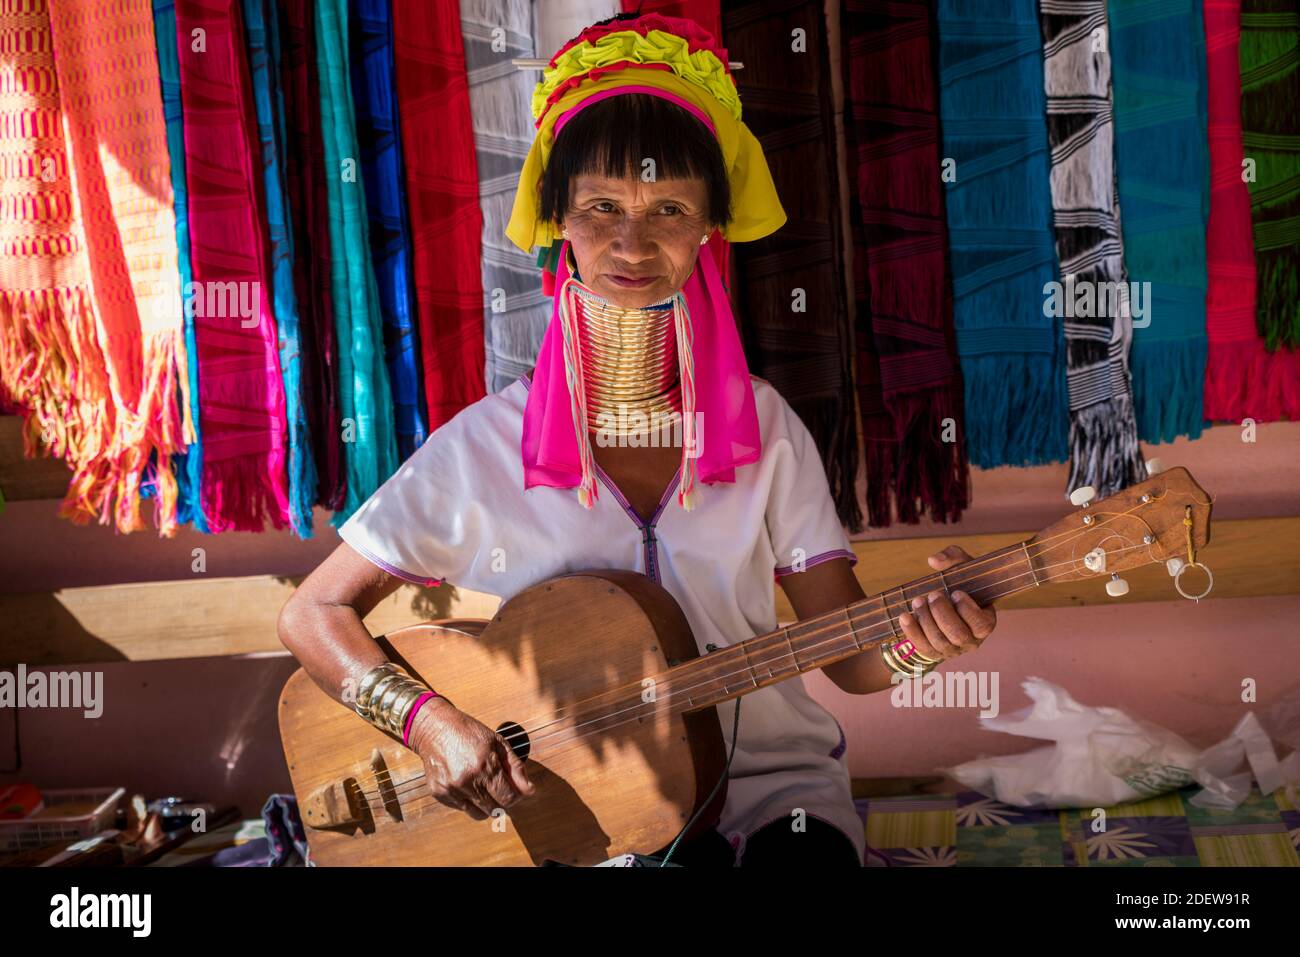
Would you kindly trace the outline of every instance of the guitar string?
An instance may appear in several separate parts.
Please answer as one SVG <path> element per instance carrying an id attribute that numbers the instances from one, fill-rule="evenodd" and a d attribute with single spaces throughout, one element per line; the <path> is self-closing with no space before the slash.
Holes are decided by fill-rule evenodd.
<path id="1" fill-rule="evenodd" d="M 571 727 L 535 737 L 537 730 L 519 732 L 528 735 L 534 746 L 530 751 L 538 751 L 542 741 L 548 741 L 547 757 L 552 757 L 560 753 L 556 745 L 573 745 L 587 737 L 605 732 L 644 715 L 634 715 L 598 731 L 583 732 L 564 737 L 568 732 L 577 732 L 587 725 L 617 717 L 623 713 L 639 711 L 646 705 L 654 705 L 695 689 L 716 684 L 734 676 L 753 672 L 759 668 L 772 665 L 792 657 L 797 658 L 797 653 L 785 652 L 775 657 L 763 660 L 743 669 L 708 679 L 680 689 L 670 687 L 666 695 L 658 696 L 654 702 L 641 702 L 610 714 L 602 714 Z M 852 629 L 854 644 L 869 643 L 885 639 L 895 633 L 891 625 L 895 619 L 891 617 L 883 622 L 878 622 L 866 627 L 871 629 L 889 628 L 879 634 L 873 634 L 859 640 L 856 629 Z M 389 794 L 409 793 L 413 788 L 409 786 L 421 784 L 426 776 L 423 771 L 412 777 L 390 785 L 387 790 Z M 834 636 L 808 646 L 805 650 L 810 652 L 823 645 L 848 638 L 842 631 L 837 631 Z M 1026 571 L 989 583 L 986 587 L 992 587 L 1021 578 L 1033 577 L 1033 571 Z M 1076 558 L 1071 560 L 1043 566 L 1036 571 L 1043 571 L 1076 563 Z M 373 791 L 358 787 L 359 791 L 369 799 L 373 796 L 383 800 L 383 793 L 377 789 Z M 358 779 L 358 783 L 378 783 L 384 772 Z M 1010 591 L 991 596 L 986 601 L 995 601 L 1022 588 L 1018 585 Z M 1113 554 L 1149 546 L 1146 542 L 1116 550 Z M 809 636 L 830 630 L 828 626 L 810 632 Z M 651 707 L 651 713 L 657 713 L 657 709 Z M 514 734 L 502 738 L 519 736 Z"/>
<path id="2" fill-rule="evenodd" d="M 420 772 L 417 776 L 407 779 L 390 789 L 389 793 L 396 795 L 401 787 L 403 794 L 418 790 L 423 793 L 405 801 L 398 800 L 398 804 L 404 811 L 415 809 L 415 813 L 403 816 L 403 824 L 421 818 L 431 811 L 446 810 L 454 810 L 458 813 L 464 813 L 459 809 L 445 804 L 432 794 L 425 785 L 424 773 Z M 1017 587 L 991 597 L 990 602 L 1013 593 L 1021 589 Z M 381 794 L 380 799 L 380 811 L 386 810 Z M 626 724 L 636 718 L 628 718 L 619 724 Z M 554 758 L 558 751 L 547 756 Z M 409 787 L 413 784 L 419 787 Z M 367 805 L 369 809 L 369 799 Z"/>
<path id="3" fill-rule="evenodd" d="M 1007 557 L 1013 552 L 1016 544 L 1027 546 L 1031 543 L 1027 540 L 1005 547 L 1010 550 L 998 555 L 986 555 L 935 574 L 863 599 L 840 610 L 856 609 L 862 612 L 884 611 L 889 616 L 888 592 L 897 591 L 907 601 L 904 589 L 909 585 L 922 585 L 926 587 L 935 582 L 943 584 L 946 590 L 951 592 L 953 584 L 946 579 L 948 575 L 968 571 L 978 566 L 987 564 Z M 534 717 L 524 722 L 513 722 L 527 731 L 527 727 L 536 721 L 548 718 L 553 719 L 535 728 L 533 732 L 541 730 L 565 719 L 564 712 L 571 709 L 588 708 L 602 698 L 613 696 L 617 699 L 626 695 L 634 684 L 630 682 L 621 686 L 601 692 L 586 699 Z M 1126 511 L 1117 513 L 1097 512 L 1092 514 L 1108 515 L 1112 517 L 1092 527 L 1070 530 L 1049 537 L 1034 545 L 1041 557 L 1045 552 L 1064 547 L 1068 542 L 1044 547 L 1050 542 L 1063 537 L 1075 538 L 1080 537 L 1090 531 L 1095 531 L 1148 505 L 1161 500 L 1167 495 L 1167 490 L 1162 490 L 1148 502 L 1141 502 Z M 780 629 L 759 638 L 777 641 L 786 640 L 784 633 L 787 629 Z M 956 583 L 958 588 L 974 578 L 968 578 Z M 869 608 L 876 602 L 880 603 L 880 609 Z M 820 627 L 839 627 L 838 622 Z M 519 733 L 515 733 L 505 738 L 517 737 Z M 887 617 L 887 621 L 895 621 L 893 617 Z M 756 644 L 754 651 L 760 650 L 760 646 Z M 809 635 L 818 633 L 813 630 Z M 1055 567 L 1050 565 L 1043 568 Z"/>
<path id="4" fill-rule="evenodd" d="M 617 695 L 616 701 L 624 698 L 634 687 L 641 688 L 640 681 L 635 682 L 628 682 L 618 688 L 608 690 L 576 704 L 568 707 L 577 708 L 611 695 Z M 760 638 L 760 643 L 750 650 L 753 655 L 766 651 L 772 643 L 782 643 L 788 641 L 785 634 L 788 628 L 771 633 Z M 888 623 L 891 627 L 890 635 L 896 631 L 892 626 L 898 620 L 889 611 L 885 592 L 879 595 L 870 597 L 854 604 L 860 607 L 868 605 L 877 601 L 881 602 L 882 606 L 880 610 L 886 612 L 886 618 L 882 625 Z M 514 722 L 524 730 L 501 736 L 508 741 L 523 734 L 531 737 L 548 727 L 567 719 L 558 717 L 553 720 L 534 728 L 530 731 L 522 722 Z M 837 635 L 842 635 L 842 623 L 835 620 L 806 633 L 803 638 L 811 637 L 829 630 L 835 630 Z M 1119 513 L 1098 513 L 1112 515 L 1113 517 L 1098 524 L 1093 530 L 1099 529 L 1125 516 L 1141 507 L 1142 503 L 1125 512 Z M 979 564 L 986 564 L 996 558 L 986 558 L 975 560 L 955 567 L 949 571 L 955 573 L 960 573 Z M 1026 572 L 1020 572 L 1008 578 L 988 583 L 987 587 L 992 587 L 1005 581 L 1011 581 L 1034 573 L 1031 560 L 1031 570 Z M 1040 566 L 1037 570 L 1042 571 L 1076 563 L 1079 559 L 1073 558 L 1068 561 Z M 377 783 L 386 772 L 380 772 L 358 780 L 359 784 Z M 1072 532 L 1061 533 L 1051 538 L 1071 537 L 1069 538 L 1080 537 L 1090 529 L 1083 529 Z M 715 678 L 685 688 L 680 691 L 670 691 L 670 695 L 674 693 L 680 693 L 711 684 Z M 759 664 L 769 664 L 773 661 L 778 661 L 792 656 L 787 652 L 775 659 L 767 659 Z M 957 582 L 958 587 L 968 583 L 979 576 L 971 576 Z M 1042 551 L 1048 551 L 1067 546 L 1070 542 L 1062 542 Z M 722 679 L 736 674 L 741 674 L 748 670 L 752 671 L 752 667 L 723 675 Z M 545 740 L 550 735 L 546 735 L 533 739 L 537 741 Z M 588 724 L 596 720 L 601 720 L 601 716 L 583 723 Z M 580 728 L 584 724 L 574 725 L 573 730 Z M 1129 548 L 1140 548 L 1142 545 L 1134 545 Z M 549 713 L 537 717 L 550 717 Z M 850 617 L 849 624 L 852 629 L 852 621 Z M 846 610 L 855 606 L 846 606 Z M 552 712 L 552 714 L 559 714 L 559 712 Z M 991 601 L 997 599 L 985 599 Z M 703 659 L 691 659 L 697 661 Z M 1144 542 L 1148 547 L 1151 545 Z M 871 638 L 872 642 L 877 639 Z M 1007 557 L 1004 555 L 996 557 Z"/>
<path id="5" fill-rule="evenodd" d="M 797 657 L 797 653 L 783 652 L 774 658 L 768 658 L 742 669 L 711 678 L 677 689 L 671 687 L 667 695 L 656 700 L 668 700 L 675 694 L 682 694 L 697 688 L 705 687 L 730 677 L 752 671 L 758 667 L 775 663 L 791 657 Z M 1073 558 L 1067 561 L 1043 565 L 1025 572 L 1018 572 L 1011 576 L 988 583 L 984 587 L 994 587 L 1005 582 L 1027 577 L 1033 577 L 1036 571 L 1046 572 L 1051 569 L 1076 564 L 1079 559 Z M 537 735 L 544 729 L 561 722 L 557 720 L 534 728 L 530 730 L 517 722 L 524 730 L 501 736 L 506 740 L 523 735 L 529 736 L 533 742 L 538 743 L 564 733 L 564 731 L 553 732 L 548 735 Z M 812 630 L 802 637 L 807 638 L 828 632 L 834 632 L 831 638 L 808 646 L 808 650 L 838 639 L 846 637 L 843 631 L 843 622 L 832 622 Z M 881 636 L 874 635 L 864 640 L 870 643 L 897 633 L 893 627 L 898 618 L 888 614 L 885 621 L 862 625 L 865 629 L 889 626 L 890 630 Z M 783 630 L 761 637 L 765 644 L 751 649 L 753 654 L 760 654 L 770 649 L 772 643 L 783 644 Z M 588 724 L 605 719 L 611 715 L 602 714 L 564 730 L 575 731 Z M 641 687 L 639 683 L 629 682 L 622 686 L 623 696 L 616 703 L 626 700 L 627 694 Z M 358 784 L 377 783 L 386 771 L 358 779 Z M 1146 542 L 1116 550 L 1113 554 L 1121 552 L 1151 546 Z M 856 637 L 856 628 L 850 621 L 850 629 Z M 640 706 L 639 704 L 624 710 L 632 710 Z M 957 584 L 966 584 L 970 579 L 966 579 Z M 995 601 L 1000 595 L 985 601 Z M 603 697 L 611 692 L 607 692 L 595 697 Z M 623 712 L 613 712 L 614 716 Z M 1048 581 L 1053 580 L 1049 574 Z M 963 565 L 954 570 L 960 570 Z M 697 661 L 706 659 L 692 659 Z"/>

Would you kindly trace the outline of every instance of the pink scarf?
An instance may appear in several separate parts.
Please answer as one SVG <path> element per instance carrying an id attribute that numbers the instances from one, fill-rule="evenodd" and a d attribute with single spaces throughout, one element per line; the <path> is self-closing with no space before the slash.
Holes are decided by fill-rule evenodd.
<path id="1" fill-rule="evenodd" d="M 270 305 L 266 239 L 258 186 L 262 170 L 240 5 L 232 0 L 176 0 L 176 11 L 184 121 L 194 293 L 204 299 L 193 303 L 198 356 L 203 467 L 201 489 L 203 508 L 211 531 L 262 531 L 267 521 L 279 529 L 289 525 L 285 396 L 279 361 L 277 328 Z M 197 51 L 193 37 L 202 35 L 206 44 Z"/>
<path id="2" fill-rule="evenodd" d="M 694 506 L 692 472 L 704 483 L 735 482 L 735 467 L 758 461 L 761 446 L 753 389 L 728 298 L 712 254 L 704 247 L 682 291 L 689 319 L 687 343 L 677 342 L 683 382 L 683 418 L 689 419 L 693 411 L 699 428 L 695 454 L 684 441 L 682 479 L 678 492 L 679 503 L 688 510 Z M 584 466 L 566 372 L 564 334 L 560 306 L 569 278 L 567 240 L 560 245 L 552 316 L 542 342 L 524 414 L 522 444 L 526 487 L 586 488 L 585 506 L 592 507 L 597 489 Z M 687 385 L 694 381 L 693 397 Z"/>
<path id="3" fill-rule="evenodd" d="M 1248 417 L 1260 422 L 1300 418 L 1300 350 L 1282 348 L 1270 354 L 1256 328 L 1256 271 L 1249 190 L 1242 177 L 1241 80 L 1239 62 L 1241 0 L 1206 0 L 1204 8 L 1207 55 L 1209 145 L 1211 166 L 1211 205 L 1206 237 L 1208 280 L 1206 305 L 1208 351 L 1204 387 L 1204 414 L 1206 419 L 1239 422 Z"/>

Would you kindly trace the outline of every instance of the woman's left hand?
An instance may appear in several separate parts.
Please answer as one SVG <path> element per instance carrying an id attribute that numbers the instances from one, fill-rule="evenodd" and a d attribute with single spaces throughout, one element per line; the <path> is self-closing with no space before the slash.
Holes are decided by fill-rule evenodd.
<path id="1" fill-rule="evenodd" d="M 992 632 L 996 624 L 996 611 L 991 607 L 981 607 L 965 592 L 958 590 L 951 591 L 951 600 L 943 590 L 937 590 L 913 600 L 911 611 L 899 614 L 899 627 L 924 658 L 945 660 L 977 649 Z M 961 547 L 953 545 L 927 558 L 930 566 L 939 572 L 972 558 Z M 900 651 L 907 652 L 905 644 Z"/>

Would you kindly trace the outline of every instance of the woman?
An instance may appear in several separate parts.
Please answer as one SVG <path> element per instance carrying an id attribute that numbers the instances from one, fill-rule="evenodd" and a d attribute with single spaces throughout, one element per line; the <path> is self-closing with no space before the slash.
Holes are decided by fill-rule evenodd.
<path id="1" fill-rule="evenodd" d="M 508 598 L 536 582 L 585 568 L 627 568 L 656 579 L 680 602 L 700 647 L 731 644 L 774 629 L 773 582 L 778 578 L 800 619 L 865 598 L 852 571 L 854 554 L 835 514 L 823 468 L 808 431 L 780 395 L 746 369 L 727 296 L 707 240 L 718 230 L 731 242 L 762 238 L 785 222 L 760 146 L 744 125 L 723 49 L 691 21 L 651 15 L 619 18 L 592 26 L 558 52 L 533 98 L 539 130 L 523 171 L 507 236 L 526 250 L 537 244 L 555 252 L 554 313 L 532 374 L 474 404 L 436 432 L 340 530 L 344 543 L 302 584 L 280 615 L 281 638 L 324 690 L 376 723 L 386 719 L 423 758 L 435 798 L 479 820 L 534 793 L 525 768 L 500 735 L 411 679 L 393 673 L 361 619 L 405 580 L 428 585 L 442 580 Z M 850 793 L 842 731 L 795 678 L 745 695 L 723 813 L 716 829 L 675 848 L 671 861 L 684 864 L 862 863 L 865 841 Z M 993 629 L 995 615 L 961 594 L 936 594 L 899 619 L 908 640 L 897 652 L 861 654 L 822 669 L 842 689 L 860 695 L 888 689 L 894 672 L 921 663 L 927 668 L 976 647 Z M 930 558 L 931 567 L 944 569 L 969 557 L 954 547 Z M 735 701 L 717 709 L 730 749 Z M 368 708 L 371 694 L 395 702 L 382 720 Z M 666 421 L 679 443 L 659 442 Z"/>

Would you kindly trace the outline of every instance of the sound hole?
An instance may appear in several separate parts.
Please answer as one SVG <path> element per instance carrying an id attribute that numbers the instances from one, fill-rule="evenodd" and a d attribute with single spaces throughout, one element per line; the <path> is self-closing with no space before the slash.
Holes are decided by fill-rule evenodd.
<path id="1" fill-rule="evenodd" d="M 530 752 L 530 742 L 526 731 L 516 722 L 508 721 L 502 723 L 496 730 L 507 742 L 520 760 L 527 760 Z"/>

